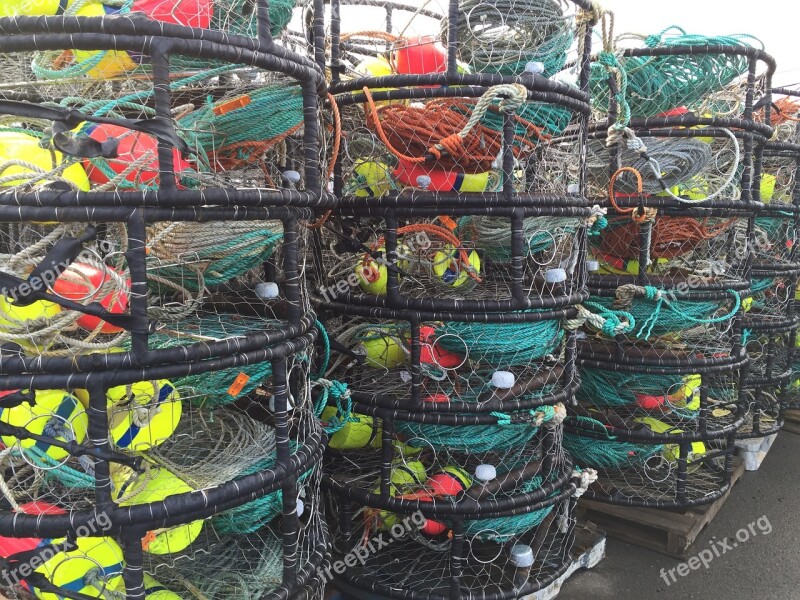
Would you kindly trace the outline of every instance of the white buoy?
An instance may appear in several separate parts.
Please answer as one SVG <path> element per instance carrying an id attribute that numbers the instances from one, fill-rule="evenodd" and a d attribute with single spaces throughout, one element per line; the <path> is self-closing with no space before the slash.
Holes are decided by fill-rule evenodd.
<path id="1" fill-rule="evenodd" d="M 490 481 L 494 480 L 497 476 L 496 467 L 490 464 L 479 464 L 475 469 L 474 475 L 476 480 L 484 483 Z"/>
<path id="2" fill-rule="evenodd" d="M 516 379 L 514 374 L 509 371 L 497 371 L 492 374 L 491 384 L 496 388 L 503 389 L 511 389 L 515 384 Z"/>
<path id="3" fill-rule="evenodd" d="M 600 267 L 599 261 L 595 260 L 588 260 L 586 263 L 586 267 L 588 272 L 595 272 L 599 271 Z"/>
<path id="4" fill-rule="evenodd" d="M 579 195 L 580 191 L 580 185 L 578 184 L 572 183 L 574 184 L 569 184 L 567 188 L 567 193 L 571 195 Z"/>
<path id="5" fill-rule="evenodd" d="M 525 74 L 540 75 L 544 73 L 545 67 L 543 63 L 539 61 L 528 61 L 525 66 Z"/>
<path id="6" fill-rule="evenodd" d="M 294 170 L 288 170 L 283 172 L 283 176 L 290 184 L 294 185 L 298 184 L 301 180 L 301 176 L 299 172 Z"/>
<path id="7" fill-rule="evenodd" d="M 267 301 L 276 300 L 280 295 L 280 290 L 278 284 L 273 282 L 262 282 L 255 285 L 255 294 L 262 300 Z"/>
<path id="8" fill-rule="evenodd" d="M 305 510 L 304 501 L 298 497 L 296 505 L 296 510 L 298 517 L 302 516 Z"/>
<path id="9" fill-rule="evenodd" d="M 419 188 L 425 191 L 431 186 L 432 182 L 431 177 L 425 175 L 421 175 L 416 178 L 417 185 Z"/>
<path id="10" fill-rule="evenodd" d="M 567 274 L 564 268 L 554 268 L 552 269 L 548 269 L 545 274 L 545 279 L 548 284 L 557 284 L 565 282 L 567 278 Z"/>
<path id="11" fill-rule="evenodd" d="M 519 569 L 529 568 L 533 565 L 534 559 L 532 548 L 530 546 L 523 544 L 516 544 L 511 549 L 509 559 L 512 565 Z"/>

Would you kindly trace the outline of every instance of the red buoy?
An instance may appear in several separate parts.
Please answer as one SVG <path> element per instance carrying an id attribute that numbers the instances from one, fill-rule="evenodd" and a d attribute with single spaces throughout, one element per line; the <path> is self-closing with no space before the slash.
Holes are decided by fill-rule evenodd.
<path id="1" fill-rule="evenodd" d="M 113 138 L 119 139 L 118 157 L 113 159 L 94 159 L 104 160 L 115 174 L 121 174 L 126 172 L 125 181 L 139 188 L 151 188 L 157 186 L 159 182 L 158 143 L 155 137 L 138 131 L 133 131 L 117 125 L 109 124 L 100 124 L 89 129 L 89 136 L 100 143 Z M 109 176 L 90 160 L 84 160 L 84 166 L 91 182 L 96 185 L 107 184 L 110 180 Z M 190 168 L 189 162 L 183 160 L 178 149 L 173 149 L 173 166 L 178 182 L 178 174 Z M 131 165 L 141 160 L 145 161 L 143 165 L 128 172 Z"/>
<path id="2" fill-rule="evenodd" d="M 447 52 L 443 45 L 432 36 L 416 36 L 408 38 L 403 38 L 397 42 L 397 47 L 394 57 L 395 69 L 398 74 L 418 74 L 441 73 L 445 72 L 447 67 Z"/>
<path id="3" fill-rule="evenodd" d="M 149 18 L 167 23 L 199 28 L 209 28 L 213 11 L 212 0 L 135 0 L 132 7 L 132 12 L 141 12 L 146 14 Z"/>
<path id="4" fill-rule="evenodd" d="M 112 280 L 109 272 L 111 268 L 100 269 L 88 264 L 75 262 L 53 283 L 53 291 L 63 298 L 79 302 L 94 302 L 99 301 L 102 306 L 111 313 L 122 314 L 127 310 L 131 283 L 131 278 L 118 274 L 125 279 L 124 289 L 111 291 L 101 299 L 94 296 L 103 285 Z M 120 333 L 122 329 L 105 322 L 98 317 L 89 315 L 83 315 L 77 320 L 77 324 L 85 330 L 92 331 L 102 323 L 101 332 L 105 334 Z"/>

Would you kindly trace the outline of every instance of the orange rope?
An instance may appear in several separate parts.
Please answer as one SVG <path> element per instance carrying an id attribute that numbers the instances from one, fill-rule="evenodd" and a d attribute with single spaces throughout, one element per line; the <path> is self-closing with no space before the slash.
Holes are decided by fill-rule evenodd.
<path id="1" fill-rule="evenodd" d="M 652 238 L 652 247 L 655 255 L 660 258 L 672 258 L 690 250 L 703 241 L 722 235 L 736 220 L 730 219 L 709 226 L 708 218 L 701 221 L 688 217 L 663 217 L 653 223 Z M 643 192 L 643 183 L 641 174 L 634 167 L 622 167 L 615 172 L 609 183 L 609 199 L 615 210 L 622 214 L 630 214 L 633 224 L 611 228 L 603 234 L 603 251 L 615 256 L 624 256 L 634 251 L 638 253 L 638 226 L 647 221 L 647 213 L 634 207 L 622 208 L 616 202 L 615 184 L 619 176 L 626 172 L 633 173 L 637 180 L 637 191 L 640 196 Z"/>
<path id="2" fill-rule="evenodd" d="M 652 226 L 652 257 L 670 259 L 690 251 L 706 240 L 717 237 L 725 232 L 735 223 L 736 219 L 730 219 L 712 224 L 709 217 L 699 220 L 688 217 L 661 216 Z M 603 233 L 601 247 L 602 253 L 617 257 L 631 256 L 639 253 L 639 225 L 625 219 L 624 223 L 615 225 L 613 221 Z"/>
<path id="3" fill-rule="evenodd" d="M 237 143 L 222 147 L 209 157 L 211 162 L 215 162 L 224 170 L 233 169 L 251 162 L 250 155 L 257 153 L 262 155 L 296 132 L 302 127 L 303 123 L 299 123 L 279 136 L 269 140 L 249 141 Z M 247 150 L 249 155 L 243 158 L 239 156 L 239 150 Z"/>
<path id="4" fill-rule="evenodd" d="M 800 101 L 791 99 L 788 97 L 784 97 L 775 101 L 773 109 L 771 112 L 771 125 L 777 125 L 786 122 L 800 122 L 800 118 L 793 115 L 800 113 Z"/>
<path id="5" fill-rule="evenodd" d="M 610 180 L 608 193 L 610 201 L 616 211 L 623 214 L 631 214 L 631 219 L 636 223 L 643 223 L 647 218 L 645 211 L 639 211 L 637 208 L 631 207 L 623 209 L 617 205 L 616 200 L 615 184 L 619 176 L 625 172 L 629 172 L 634 174 L 637 180 L 637 194 L 643 195 L 643 182 L 642 177 L 639 171 L 632 167 L 626 166 L 618 169 L 612 176 Z"/>
<path id="6" fill-rule="evenodd" d="M 367 124 L 376 134 L 389 151 L 399 159 L 412 164 L 421 164 L 433 158 L 443 167 L 456 167 L 467 173 L 487 172 L 502 149 L 502 133 L 479 123 L 462 138 L 459 134 L 468 123 L 475 103 L 465 99 L 446 99 L 432 100 L 420 108 L 406 105 L 377 106 L 368 87 L 363 87 L 366 100 Z M 525 127 L 527 136 L 515 135 L 516 145 L 512 150 L 516 156 L 532 153 L 536 146 L 534 139 L 545 140 L 551 138 L 541 128 L 529 121 L 515 115 L 515 120 Z M 500 108 L 493 106 L 488 109 L 497 112 Z M 405 151 L 399 150 L 399 146 L 405 146 Z"/>
<path id="7" fill-rule="evenodd" d="M 400 36 L 383 31 L 376 31 L 368 30 L 358 32 L 344 33 L 340 35 L 340 42 L 345 42 L 353 38 L 373 38 L 392 43 L 395 43 L 402 39 Z"/>

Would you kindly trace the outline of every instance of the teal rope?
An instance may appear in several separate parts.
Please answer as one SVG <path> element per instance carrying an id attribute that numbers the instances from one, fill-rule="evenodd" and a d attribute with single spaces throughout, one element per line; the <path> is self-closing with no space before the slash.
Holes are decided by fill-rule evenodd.
<path id="1" fill-rule="evenodd" d="M 551 505 L 541 509 L 517 515 L 479 520 L 464 520 L 465 533 L 470 536 L 474 536 L 483 541 L 491 541 L 499 543 L 503 543 L 536 527 L 551 513 L 555 506 Z M 543 479 L 540 475 L 522 484 L 519 493 L 530 493 L 542 487 Z"/>
<path id="2" fill-rule="evenodd" d="M 315 325 L 320 334 L 320 338 L 323 343 L 323 355 L 321 361 L 319 370 L 316 374 L 312 374 L 312 379 L 318 379 L 324 376 L 328 369 L 331 356 L 331 351 L 330 338 L 327 331 L 322 323 L 318 320 L 316 320 Z"/>
<path id="3" fill-rule="evenodd" d="M 245 106 L 220 115 L 215 114 L 214 109 L 218 104 L 209 99 L 206 105 L 179 120 L 179 127 L 190 146 L 211 153 L 219 151 L 226 147 L 244 143 L 271 140 L 286 134 L 286 132 L 302 123 L 303 117 L 303 102 L 301 89 L 297 86 L 272 85 L 245 92 L 250 98 L 250 103 Z M 240 150 L 240 159 L 247 159 L 246 155 Z"/>
<path id="4" fill-rule="evenodd" d="M 40 467 L 43 471 L 44 477 L 46 481 L 56 480 L 66 487 L 76 489 L 93 489 L 95 484 L 95 477 L 82 471 L 78 471 L 62 461 L 57 461 L 34 446 L 24 450 L 26 456 L 31 463 Z"/>
<path id="5" fill-rule="evenodd" d="M 281 514 L 283 509 L 283 502 L 282 489 L 235 508 L 223 512 L 212 517 L 212 522 L 216 531 L 223 534 L 246 534 L 254 532 L 268 524 Z M 275 456 L 261 462 L 242 472 L 238 477 L 243 477 L 264 470 L 273 468 L 275 463 Z M 302 482 L 312 473 L 313 469 L 300 475 L 298 483 Z"/>
<path id="6" fill-rule="evenodd" d="M 717 54 L 703 54 L 650 57 L 624 57 L 618 60 L 612 52 L 601 52 L 596 62 L 591 65 L 591 95 L 595 106 L 604 112 L 609 112 L 609 91 L 607 79 L 610 68 L 619 67 L 623 78 L 620 92 L 615 98 L 620 108 L 616 128 L 626 127 L 632 117 L 650 117 L 681 106 L 691 108 L 698 105 L 711 94 L 721 89 L 748 71 L 748 57 Z M 649 36 L 644 43 L 651 48 L 684 45 L 702 46 L 718 44 L 751 47 L 749 40 L 759 41 L 752 37 L 738 35 L 709 37 L 698 35 L 687 35 L 681 28 L 669 28 L 656 35 Z M 680 34 L 664 37 L 671 29 L 676 29 Z"/>
<path id="7" fill-rule="evenodd" d="M 575 417 L 575 421 L 585 423 L 594 431 L 606 432 L 606 439 L 599 439 L 592 437 L 587 437 L 568 432 L 564 432 L 563 445 L 573 458 L 576 464 L 583 468 L 599 468 L 608 469 L 623 468 L 629 466 L 640 466 L 649 458 L 663 451 L 663 445 L 640 445 L 627 442 L 618 441 L 615 436 L 609 435 L 604 425 L 598 421 L 584 417 Z"/>
<path id="8" fill-rule="evenodd" d="M 191 388 L 198 395 L 192 398 L 193 403 L 203 407 L 214 407 L 230 404 L 252 392 L 265 381 L 271 377 L 272 371 L 271 363 L 267 361 L 254 364 L 244 365 L 226 369 L 193 374 L 172 380 L 178 389 Z M 206 338 L 223 339 L 244 335 L 255 330 L 262 330 L 270 326 L 271 322 L 259 319 L 241 318 L 237 321 L 226 321 L 223 325 L 217 317 L 198 316 L 176 323 L 170 324 L 170 328 L 180 332 L 186 332 Z M 199 342 L 192 337 L 174 336 L 160 331 L 150 335 L 149 341 L 151 349 L 160 349 L 186 345 Z M 244 373 L 249 376 L 249 380 L 238 394 L 234 396 L 228 393 L 229 388 L 240 373 Z M 131 341 L 126 341 L 127 348 Z"/>
<path id="9" fill-rule="evenodd" d="M 437 449 L 474 454 L 522 448 L 532 441 L 539 429 L 530 423 L 511 423 L 511 414 L 496 412 L 491 413 L 497 420 L 497 425 L 464 425 L 458 426 L 425 424 L 408 421 L 395 421 L 395 429 L 407 440 L 419 439 Z M 553 419 L 556 410 L 551 406 L 544 406 L 525 412 L 532 415 L 537 412 L 544 414 L 543 424 Z"/>
<path id="10" fill-rule="evenodd" d="M 663 397 L 678 391 L 684 383 L 684 377 L 677 375 L 654 375 L 639 373 L 630 373 L 598 369 L 582 368 L 580 371 L 581 385 L 575 397 L 579 400 L 598 406 L 620 407 L 625 406 L 636 408 L 636 393 L 640 394 Z M 671 406 L 666 400 L 663 409 L 655 409 L 669 411 L 671 416 L 687 420 L 695 420 L 699 414 L 699 410 Z"/>
<path id="11" fill-rule="evenodd" d="M 213 286 L 226 283 L 260 266 L 271 257 L 283 238 L 283 233 L 264 228 L 244 233 L 235 239 L 216 244 L 211 240 L 207 240 L 193 249 L 190 263 L 182 264 L 178 259 L 176 264 L 161 265 L 162 260 L 152 260 L 150 267 L 152 273 L 171 281 L 191 291 L 198 291 L 199 285 L 196 271 L 190 267 L 195 258 L 206 265 L 202 272 L 205 286 Z M 154 282 L 151 286 L 159 287 L 159 282 Z"/>
<path id="12" fill-rule="evenodd" d="M 712 301 L 696 301 L 680 299 L 668 299 L 665 291 L 649 286 L 645 286 L 646 298 L 635 298 L 627 311 L 641 326 L 635 335 L 641 339 L 648 339 L 653 335 L 662 335 L 667 333 L 680 331 L 698 324 L 712 324 L 732 319 L 738 312 L 741 307 L 741 298 L 739 293 L 733 290 L 726 290 L 734 299 L 734 306 L 727 314 L 711 318 L 712 314 L 721 308 L 721 303 Z M 613 305 L 614 299 L 594 296 L 591 304 L 602 306 L 610 309 Z"/>
<path id="13" fill-rule="evenodd" d="M 569 124 L 572 118 L 572 112 L 567 108 L 553 104 L 534 102 L 527 102 L 516 112 L 517 116 L 541 128 L 543 133 L 555 136 L 561 135 Z M 504 113 L 488 110 L 480 123 L 495 131 L 502 132 L 504 125 Z M 515 120 L 515 136 L 528 137 L 529 133 L 523 123 Z"/>
<path id="14" fill-rule="evenodd" d="M 524 366 L 535 360 L 541 359 L 555 350 L 563 338 L 560 320 L 543 320 L 536 322 L 499 324 L 481 323 L 447 322 L 438 330 L 442 336 L 438 342 L 444 349 L 462 354 L 466 348 L 470 359 L 491 366 L 496 370 L 516 366 Z"/>

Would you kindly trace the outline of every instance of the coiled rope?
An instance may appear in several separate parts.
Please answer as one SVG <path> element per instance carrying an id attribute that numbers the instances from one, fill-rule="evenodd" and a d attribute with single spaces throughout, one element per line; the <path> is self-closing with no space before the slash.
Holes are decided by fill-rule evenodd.
<path id="1" fill-rule="evenodd" d="M 210 101 L 204 106 L 178 120 L 181 135 L 192 147 L 209 155 L 210 160 L 224 170 L 250 162 L 276 146 L 303 126 L 303 101 L 300 86 L 270 85 L 215 102 Z"/>
<path id="2" fill-rule="evenodd" d="M 527 97 L 527 89 L 520 84 L 501 84 L 488 89 L 476 103 L 462 99 L 441 99 L 429 101 L 422 107 L 403 105 L 376 106 L 369 88 L 363 88 L 367 101 L 367 124 L 378 136 L 390 152 L 400 159 L 415 164 L 434 160 L 442 167 L 456 167 L 466 172 L 476 173 L 490 170 L 502 151 L 502 137 L 500 132 L 481 123 L 488 111 L 515 113 L 521 108 Z M 515 115 L 515 122 L 524 124 L 527 136 L 515 135 L 514 153 L 517 157 L 532 152 L 536 147 L 533 139 L 549 139 L 538 126 L 522 121 Z M 495 100 L 501 96 L 505 96 L 496 105 Z"/>
<path id="3" fill-rule="evenodd" d="M 661 56 L 639 56 L 618 58 L 611 47 L 601 52 L 591 67 L 591 92 L 593 104 L 604 113 L 609 111 L 609 92 L 607 77 L 610 70 L 618 76 L 619 93 L 616 98 L 622 111 L 620 117 L 624 124 L 632 117 L 651 117 L 681 106 L 691 108 L 698 105 L 711 94 L 722 89 L 734 80 L 747 72 L 748 57 L 737 55 L 692 53 Z M 749 36 L 717 36 L 687 35 L 683 29 L 673 26 L 656 35 L 634 36 L 642 39 L 648 48 L 685 46 L 728 45 L 742 47 L 751 47 L 750 40 L 759 41 Z"/>
<path id="4" fill-rule="evenodd" d="M 579 466 L 608 469 L 617 469 L 631 466 L 641 467 L 648 458 L 660 454 L 664 447 L 660 445 L 641 445 L 617 440 L 616 436 L 608 434 L 606 427 L 599 421 L 586 417 L 579 416 L 569 418 L 578 428 L 582 427 L 591 431 L 603 433 L 601 438 L 577 435 L 571 431 L 565 431 L 563 439 L 563 445 Z"/>

